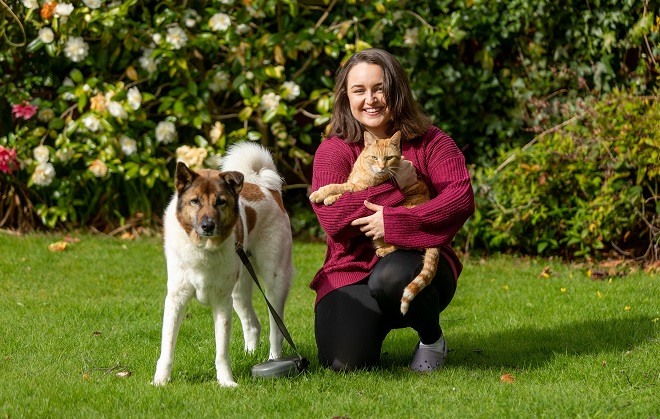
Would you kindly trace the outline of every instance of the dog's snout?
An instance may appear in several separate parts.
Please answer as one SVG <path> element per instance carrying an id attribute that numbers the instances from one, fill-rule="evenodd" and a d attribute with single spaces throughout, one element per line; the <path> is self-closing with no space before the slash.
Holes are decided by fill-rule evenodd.
<path id="1" fill-rule="evenodd" d="M 214 221 L 209 217 L 204 217 L 201 223 L 201 227 L 204 232 L 208 233 L 212 233 L 215 229 L 216 225 Z"/>

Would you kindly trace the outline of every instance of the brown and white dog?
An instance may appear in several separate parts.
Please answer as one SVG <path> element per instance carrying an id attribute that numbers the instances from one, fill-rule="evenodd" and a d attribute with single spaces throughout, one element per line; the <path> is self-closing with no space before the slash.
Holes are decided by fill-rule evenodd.
<path id="1" fill-rule="evenodd" d="M 253 352 L 259 342 L 260 324 L 252 305 L 253 280 L 242 264 L 235 250 L 235 241 L 241 242 L 246 252 L 251 255 L 251 262 L 270 302 L 281 317 L 294 271 L 292 260 L 292 242 L 290 222 L 282 201 L 282 178 L 278 175 L 271 155 L 266 149 L 255 143 L 243 142 L 232 146 L 223 160 L 222 171 L 210 170 L 191 171 L 182 161 L 177 164 L 175 179 L 176 192 L 165 211 L 164 226 L 164 246 L 168 272 L 167 293 L 164 310 L 161 351 L 153 381 L 153 385 L 163 385 L 170 380 L 175 344 L 187 303 L 194 297 L 202 304 L 211 306 L 215 328 L 217 381 L 221 386 L 236 387 L 228 355 L 233 306 L 242 324 L 246 352 Z M 283 336 L 270 315 L 270 358 L 281 358 Z"/>

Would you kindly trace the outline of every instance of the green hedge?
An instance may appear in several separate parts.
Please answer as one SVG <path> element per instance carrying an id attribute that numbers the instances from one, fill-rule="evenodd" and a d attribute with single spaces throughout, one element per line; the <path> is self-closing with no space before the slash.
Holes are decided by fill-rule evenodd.
<path id="1" fill-rule="evenodd" d="M 487 169 L 476 169 L 474 178 L 478 211 L 465 228 L 472 238 L 471 246 L 494 251 L 549 255 L 560 255 L 566 258 L 602 257 L 615 248 L 625 255 L 660 261 L 660 129 L 660 96 L 638 97 L 617 93 L 602 101 L 585 103 L 579 114 L 552 130 L 540 135 L 524 147 L 511 150 L 500 157 L 500 166 Z"/>
<path id="2" fill-rule="evenodd" d="M 0 6 L 0 142 L 0 160 L 16 152 L 17 170 L 0 172 L 0 226 L 16 228 L 90 226 L 109 232 L 126 223 L 155 225 L 172 188 L 171 174 L 177 158 L 215 168 L 227 145 L 248 138 L 270 147 L 287 182 L 287 197 L 297 231 L 319 234 L 306 199 L 313 155 L 331 111 L 334 72 L 350 54 L 367 46 L 384 47 L 398 56 L 409 71 L 415 95 L 438 125 L 455 138 L 470 162 L 484 168 L 494 165 L 499 148 L 521 146 L 535 135 L 562 121 L 565 114 L 578 113 L 578 101 L 610 92 L 616 85 L 627 86 L 637 94 L 649 94 L 657 77 L 658 1 L 459 1 L 407 1 L 263 0 L 121 1 L 75 0 L 57 5 L 39 0 L 5 0 L 6 7 Z"/>

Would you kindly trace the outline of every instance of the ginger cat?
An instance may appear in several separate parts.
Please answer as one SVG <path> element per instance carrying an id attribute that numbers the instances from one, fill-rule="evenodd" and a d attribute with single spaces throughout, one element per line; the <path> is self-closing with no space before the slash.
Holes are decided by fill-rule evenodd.
<path id="1" fill-rule="evenodd" d="M 322 202 L 326 205 L 332 205 L 342 194 L 366 189 L 371 186 L 376 186 L 394 177 L 402 156 L 401 151 L 401 134 L 397 131 L 392 137 L 385 139 L 378 139 L 369 132 L 365 132 L 365 147 L 357 159 L 346 183 L 340 184 L 331 184 L 321 187 L 310 195 L 310 201 L 317 203 Z M 438 248 L 425 248 L 422 270 L 405 289 L 401 301 L 400 312 L 405 315 L 408 310 L 410 303 L 421 290 L 430 284 L 436 273 L 440 252 Z M 412 208 L 430 200 L 430 195 L 427 185 L 419 179 L 415 184 L 403 190 L 406 197 L 403 205 L 408 208 Z M 382 257 L 396 250 L 395 246 L 386 244 L 383 239 L 375 239 L 374 245 L 378 257 Z"/>

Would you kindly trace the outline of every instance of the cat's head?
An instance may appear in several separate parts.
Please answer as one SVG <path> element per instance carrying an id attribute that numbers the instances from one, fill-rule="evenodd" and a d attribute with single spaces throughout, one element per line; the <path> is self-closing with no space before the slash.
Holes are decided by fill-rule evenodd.
<path id="1" fill-rule="evenodd" d="M 374 175 L 378 177 L 393 177 L 398 167 L 401 157 L 401 134 L 399 130 L 391 138 L 379 139 L 366 130 L 364 136 L 365 144 L 365 148 L 362 154 Z"/>

